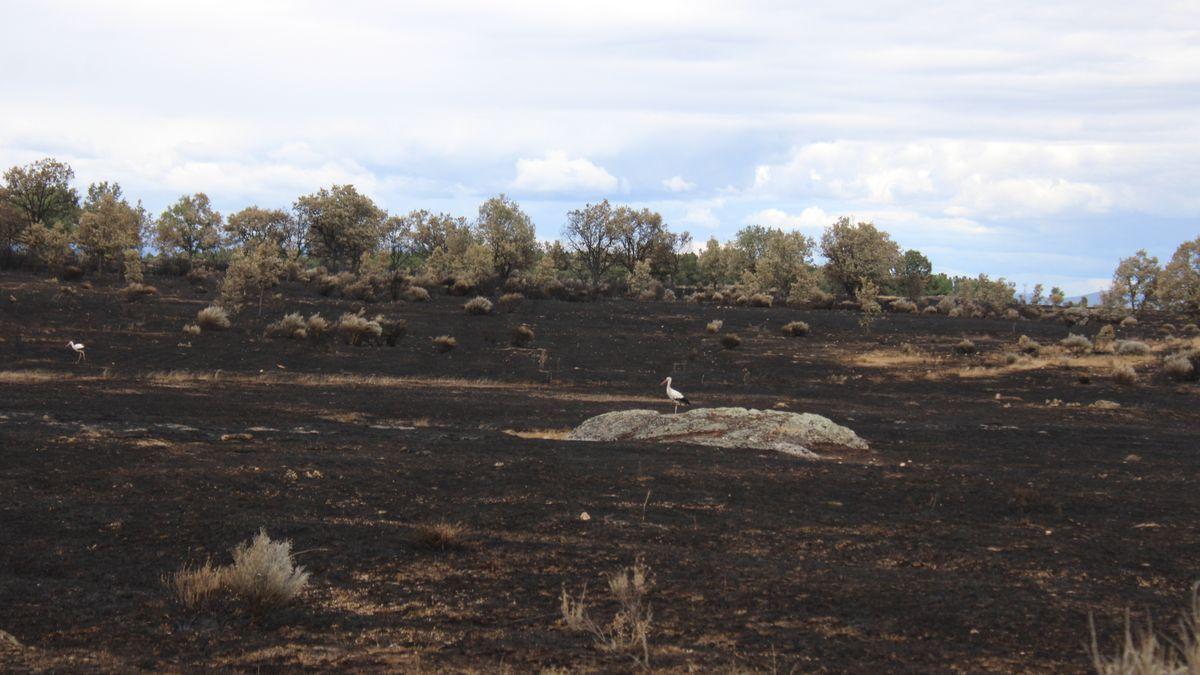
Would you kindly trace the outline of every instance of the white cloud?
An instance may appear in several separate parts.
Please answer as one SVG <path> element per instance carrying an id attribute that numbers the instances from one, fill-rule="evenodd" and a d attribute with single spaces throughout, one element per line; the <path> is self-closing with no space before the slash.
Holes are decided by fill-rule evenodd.
<path id="1" fill-rule="evenodd" d="M 748 224 L 756 224 L 779 229 L 794 229 L 806 231 L 810 233 L 819 232 L 836 220 L 836 217 L 832 216 L 819 207 L 807 207 L 798 214 L 790 214 L 775 208 L 764 209 L 747 216 L 744 222 Z"/>
<path id="2" fill-rule="evenodd" d="M 694 206 L 688 206 L 684 214 L 679 220 L 680 225 L 698 227 L 710 230 L 715 230 L 722 223 L 712 208 L 704 206 L 692 205 Z"/>
<path id="3" fill-rule="evenodd" d="M 579 192 L 597 194 L 611 193 L 617 190 L 621 185 L 620 181 L 606 170 L 583 158 L 570 159 L 564 151 L 549 151 L 540 159 L 519 159 L 516 163 L 517 177 L 510 183 L 510 187 L 517 190 L 526 190 L 534 192 Z"/>
<path id="4" fill-rule="evenodd" d="M 663 187 L 672 192 L 684 192 L 692 190 L 696 187 L 695 183 L 686 181 L 681 175 L 676 175 L 662 181 Z"/>

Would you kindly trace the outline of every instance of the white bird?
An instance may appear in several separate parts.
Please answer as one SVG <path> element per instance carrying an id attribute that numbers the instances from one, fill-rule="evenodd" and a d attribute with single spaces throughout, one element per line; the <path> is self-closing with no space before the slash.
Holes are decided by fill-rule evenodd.
<path id="1" fill-rule="evenodd" d="M 83 360 L 86 360 L 85 350 L 85 346 L 81 343 L 77 343 L 72 340 L 68 342 L 68 346 L 78 354 L 78 357 L 76 363 L 78 363 Z"/>
<path id="2" fill-rule="evenodd" d="M 666 393 L 669 399 L 675 405 L 675 412 L 677 415 L 679 405 L 681 404 L 690 406 L 690 403 L 684 394 L 671 387 L 672 377 L 667 377 L 660 385 L 666 385 Z"/>

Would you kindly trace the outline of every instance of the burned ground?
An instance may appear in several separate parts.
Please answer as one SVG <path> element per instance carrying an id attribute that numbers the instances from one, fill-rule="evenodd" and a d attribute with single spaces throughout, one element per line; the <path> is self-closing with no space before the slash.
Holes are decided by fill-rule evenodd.
<path id="1" fill-rule="evenodd" d="M 1063 324 L 887 314 L 864 337 L 856 313 L 661 303 L 525 301 L 511 313 L 469 316 L 458 299 L 435 293 L 432 303 L 383 303 L 366 308 L 409 323 L 397 347 L 333 345 L 263 338 L 264 327 L 288 311 L 319 312 L 331 320 L 362 305 L 289 287 L 262 310 L 244 309 L 229 330 L 187 336 L 181 328 L 213 299 L 181 281 L 155 280 L 159 295 L 129 303 L 103 282 L 69 295 L 50 281 L 11 275 L 0 280 L 0 625 L 25 647 L 0 651 L 4 668 L 461 669 L 634 669 L 630 657 L 603 653 L 558 621 L 559 593 L 584 587 L 604 611 L 603 574 L 642 559 L 653 570 L 651 663 L 655 668 L 829 671 L 1083 671 L 1089 613 L 1111 643 L 1128 608 L 1164 627 L 1174 620 L 1198 571 L 1197 386 L 1167 381 L 1151 357 L 1139 362 L 1140 383 L 1120 386 L 1106 374 L 1111 356 L 1046 356 L 1027 367 L 1004 367 L 1000 358 L 1023 333 L 1049 346 L 1070 332 Z M 696 405 L 770 408 L 819 413 L 854 429 L 873 446 L 869 455 L 810 462 L 768 453 L 682 446 L 566 442 L 560 433 L 593 415 L 624 408 L 671 409 L 656 384 L 668 373 Z M 159 578 L 186 563 L 227 562 L 230 548 L 261 528 L 292 541 L 313 581 L 299 602 L 276 614 L 252 618 L 231 607 L 191 613 L 174 608 Z M 414 530 L 443 520 L 464 525 L 464 546 L 442 550 L 416 545 Z M 726 350 L 704 325 L 717 318 L 743 341 Z M 509 346 L 510 330 L 525 322 L 537 333 L 528 349 Z M 796 319 L 812 326 L 807 338 L 785 337 L 779 328 Z M 446 333 L 459 341 L 450 353 L 435 352 L 430 339 Z M 953 346 L 966 336 L 980 348 L 977 355 L 955 355 Z M 88 344 L 88 361 L 75 365 L 70 339 Z M 1153 326 L 1117 330 L 1119 337 L 1150 338 Z"/>

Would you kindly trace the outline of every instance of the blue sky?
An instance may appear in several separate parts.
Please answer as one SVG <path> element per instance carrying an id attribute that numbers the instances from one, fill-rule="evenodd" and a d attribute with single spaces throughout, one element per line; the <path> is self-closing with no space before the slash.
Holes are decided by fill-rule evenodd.
<path id="1" fill-rule="evenodd" d="M 155 212 L 184 192 L 204 191 L 227 213 L 249 204 L 288 206 L 297 196 L 334 183 L 352 182 L 393 213 L 424 208 L 472 216 L 481 200 L 502 191 L 517 199 L 535 219 L 541 238 L 558 237 L 567 210 L 602 198 L 658 209 L 674 228 L 723 239 L 750 222 L 815 233 L 842 214 L 875 221 L 905 247 L 924 250 L 942 272 L 1006 276 L 1022 285 L 1042 282 L 1082 294 L 1105 285 L 1118 258 L 1143 247 L 1165 260 L 1180 242 L 1200 235 L 1200 5 L 1196 2 L 760 2 L 457 2 L 404 4 L 363 2 L 8 2 L 0 29 L 0 161 L 6 166 L 52 155 L 72 163 L 80 181 L 117 180 Z"/>

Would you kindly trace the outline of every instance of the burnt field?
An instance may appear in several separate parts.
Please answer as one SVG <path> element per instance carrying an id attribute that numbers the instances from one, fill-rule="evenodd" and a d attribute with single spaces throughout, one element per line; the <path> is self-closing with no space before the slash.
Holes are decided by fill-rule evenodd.
<path id="1" fill-rule="evenodd" d="M 181 281 L 155 279 L 159 295 L 127 303 L 105 282 L 89 289 L 7 274 L 0 286 L 0 626 L 23 645 L 0 648 L 0 669 L 176 669 L 635 670 L 630 655 L 605 652 L 561 622 L 560 593 L 586 588 L 596 616 L 612 615 L 603 575 L 642 560 L 652 572 L 649 665 L 661 670 L 1077 672 L 1087 670 L 1088 615 L 1094 615 L 1102 645 L 1114 645 L 1127 608 L 1163 627 L 1174 622 L 1200 572 L 1200 500 L 1196 500 L 1200 387 L 1161 374 L 1155 325 L 1117 329 L 1118 336 L 1145 339 L 1157 351 L 1149 356 L 1073 355 L 1048 346 L 1038 358 L 1006 362 L 1021 333 L 1050 346 L 1070 332 L 1062 323 L 886 315 L 864 336 L 857 313 L 663 303 L 526 301 L 510 313 L 468 316 L 461 299 L 436 293 L 430 303 L 378 303 L 366 309 L 409 322 L 394 348 L 264 338 L 264 326 L 292 310 L 335 318 L 362 305 L 293 286 L 236 316 L 230 330 L 188 335 L 181 330 L 213 299 Z M 779 454 L 682 445 L 568 442 L 564 433 L 590 416 L 631 407 L 671 411 L 658 382 L 668 374 L 698 407 L 734 406 L 818 413 L 853 429 L 872 445 L 870 453 L 811 462 Z M 229 550 L 261 528 L 290 541 L 312 579 L 297 602 L 263 616 L 229 605 L 187 612 L 174 605 L 160 578 L 187 563 L 228 562 Z M 462 524 L 461 542 L 445 549 L 421 544 L 420 527 L 439 522 Z M 717 318 L 743 342 L 726 350 L 704 324 Z M 537 333 L 527 348 L 510 346 L 510 331 L 525 322 Z M 1134 366 L 1139 381 L 1121 385 L 1109 373 L 1116 360 Z M 779 329 L 793 319 L 811 324 L 807 337 L 786 337 Z M 430 341 L 441 334 L 456 337 L 458 348 L 440 354 Z M 87 360 L 76 365 L 68 339 L 87 344 Z M 964 336 L 978 347 L 976 355 L 954 353 Z"/>

